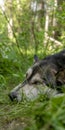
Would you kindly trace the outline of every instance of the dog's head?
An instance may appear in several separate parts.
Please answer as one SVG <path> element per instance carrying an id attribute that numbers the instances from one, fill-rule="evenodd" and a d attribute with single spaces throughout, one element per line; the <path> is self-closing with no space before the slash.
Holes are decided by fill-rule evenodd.
<path id="1" fill-rule="evenodd" d="M 11 100 L 11 101 L 16 100 L 20 101 L 21 100 L 20 91 L 21 88 L 24 87 L 26 88 L 26 86 L 31 86 L 29 88 L 32 86 L 38 84 L 36 83 L 41 83 L 42 81 L 41 76 L 40 72 L 41 74 L 41 70 L 39 66 L 39 61 L 37 56 L 35 54 L 34 59 L 34 64 L 31 66 L 33 67 L 31 67 L 27 70 L 26 75 L 25 81 L 21 84 L 20 84 L 13 89 L 9 94 L 9 96 Z"/>
<path id="2" fill-rule="evenodd" d="M 23 85 L 19 85 L 12 90 L 9 95 L 10 99 L 13 101 L 15 99 L 19 100 L 17 101 L 21 100 L 21 98 L 19 92 L 20 88 L 27 86 L 31 86 L 29 87 L 34 86 L 40 84 L 44 84 L 48 85 L 50 80 L 51 83 L 53 79 L 54 80 L 53 72 L 54 73 L 56 73 L 53 65 L 48 63 L 46 59 L 42 60 L 39 60 L 37 56 L 35 54 L 34 59 L 34 64 L 27 70 L 26 75 L 25 81 L 21 84 Z"/>

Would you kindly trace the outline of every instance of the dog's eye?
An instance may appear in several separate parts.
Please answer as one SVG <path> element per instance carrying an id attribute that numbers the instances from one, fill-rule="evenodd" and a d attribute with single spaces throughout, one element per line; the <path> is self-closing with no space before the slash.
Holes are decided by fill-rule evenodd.
<path id="1" fill-rule="evenodd" d="M 37 85 L 41 83 L 39 81 L 35 81 L 31 84 Z"/>
<path id="2" fill-rule="evenodd" d="M 36 85 L 40 83 L 37 81 L 35 81 L 34 84 L 36 84 Z"/>

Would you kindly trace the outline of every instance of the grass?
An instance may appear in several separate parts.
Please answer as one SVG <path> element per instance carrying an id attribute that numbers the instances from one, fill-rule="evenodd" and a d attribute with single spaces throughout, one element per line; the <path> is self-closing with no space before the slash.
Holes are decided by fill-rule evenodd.
<path id="1" fill-rule="evenodd" d="M 2 96 L 0 96 L 0 129 L 2 130 L 6 128 L 8 129 L 6 130 L 10 130 L 9 126 L 11 125 L 14 120 L 14 124 L 11 126 L 15 129 L 16 128 L 16 124 L 17 124 L 22 127 L 23 127 L 24 130 L 34 130 L 32 129 L 37 130 L 64 130 L 65 128 L 65 96 L 60 97 L 56 97 L 49 100 L 45 97 L 40 95 L 41 96 L 37 99 L 33 101 L 28 101 L 24 100 L 24 101 L 19 103 L 13 102 L 11 102 L 8 98 L 6 94 L 7 92 L 5 94 L 5 90 Z M 14 125 L 15 123 L 15 127 Z"/>
<path id="2" fill-rule="evenodd" d="M 44 95 L 40 95 L 37 99 L 33 101 L 29 101 L 25 100 L 19 103 L 15 102 L 11 102 L 8 97 L 8 94 L 11 89 L 21 81 L 23 81 L 24 77 L 25 77 L 24 74 L 29 66 L 32 65 L 32 57 L 30 53 L 27 58 L 22 59 L 19 57 L 18 57 L 20 60 L 19 65 L 17 60 L 16 64 L 15 62 L 11 63 L 9 61 L 9 67 L 5 74 L 1 76 L 1 80 L 0 95 L 0 130 L 65 130 L 65 96 L 54 97 L 50 99 L 49 99 Z M 39 56 L 40 58 L 40 55 Z M 41 56 L 42 58 L 42 55 Z M 6 67 L 7 69 L 7 66 Z"/>

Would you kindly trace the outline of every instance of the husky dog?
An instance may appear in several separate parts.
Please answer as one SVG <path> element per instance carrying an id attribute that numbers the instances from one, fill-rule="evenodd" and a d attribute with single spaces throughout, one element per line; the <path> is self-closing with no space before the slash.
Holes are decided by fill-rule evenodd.
<path id="1" fill-rule="evenodd" d="M 21 95 L 20 93 L 22 88 L 22 91 L 27 94 L 25 95 L 28 96 L 29 98 L 33 97 L 31 96 L 32 94 L 34 98 L 35 97 L 39 94 L 39 88 L 42 92 L 43 94 L 44 92 L 45 91 L 46 93 L 46 90 L 43 90 L 43 88 L 45 88 L 46 85 L 48 90 L 50 87 L 50 89 L 55 91 L 57 93 L 61 93 L 62 91 L 62 85 L 64 85 L 65 83 L 65 50 L 62 50 L 61 52 L 53 54 L 53 55 L 46 56 L 44 59 L 40 60 L 38 58 L 35 54 L 34 59 L 34 64 L 30 67 L 26 73 L 26 77 L 25 81 L 17 86 L 10 92 L 9 96 L 12 101 L 15 99 L 19 101 L 22 99 Z M 40 87 L 41 85 L 39 84 L 42 84 L 43 87 Z"/>

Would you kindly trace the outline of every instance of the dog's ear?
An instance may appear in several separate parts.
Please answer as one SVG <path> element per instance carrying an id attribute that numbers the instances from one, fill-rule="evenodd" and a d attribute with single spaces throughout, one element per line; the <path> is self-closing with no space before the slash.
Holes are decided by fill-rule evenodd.
<path id="1" fill-rule="evenodd" d="M 38 56 L 36 55 L 34 55 L 34 63 L 38 62 L 39 60 Z"/>

